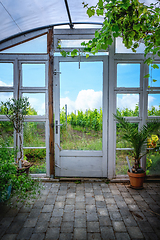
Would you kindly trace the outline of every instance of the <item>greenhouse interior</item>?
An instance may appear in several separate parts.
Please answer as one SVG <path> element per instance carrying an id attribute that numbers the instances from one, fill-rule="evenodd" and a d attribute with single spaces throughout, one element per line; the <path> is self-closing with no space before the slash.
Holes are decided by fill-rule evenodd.
<path id="1" fill-rule="evenodd" d="M 7 240 L 122 240 L 160 240 L 160 0 L 24 0 L 0 0 L 0 180 L 0 240 Z"/>
<path id="2" fill-rule="evenodd" d="M 12 149 L 17 147 L 22 149 L 22 160 L 30 162 L 31 166 L 29 170 L 30 174 L 49 177 L 81 177 L 114 179 L 119 176 L 127 176 L 127 171 L 133 164 L 133 149 L 131 143 L 123 139 L 124 129 L 120 123 L 115 119 L 114 114 L 125 117 L 134 129 L 141 129 L 144 124 L 155 119 L 160 120 L 160 59 L 159 54 L 154 54 L 154 58 L 151 64 L 147 64 L 144 52 L 146 47 L 142 39 L 135 52 L 125 46 L 124 39 L 118 35 L 112 38 L 110 43 L 107 47 L 96 50 L 87 51 L 87 43 L 92 44 L 96 38 L 96 45 L 100 41 L 96 35 L 104 26 L 104 16 L 96 10 L 97 14 L 90 14 L 94 10 L 90 6 L 97 6 L 101 10 L 103 5 L 110 1 L 90 1 L 86 3 L 70 0 L 58 1 L 54 0 L 42 1 L 22 1 L 0 0 L 0 99 L 1 104 L 0 119 L 0 142 L 6 142 L 8 148 Z M 140 163 L 148 176 L 160 176 L 160 157 L 158 148 L 160 133 L 160 129 L 156 129 L 147 139 L 147 154 L 141 158 Z M 27 98 L 29 103 L 28 110 L 25 117 L 21 131 L 17 133 L 5 110 L 5 103 L 10 100 Z M 150 151 L 157 146 L 157 151 Z M 147 0 L 146 5 L 151 3 Z"/>

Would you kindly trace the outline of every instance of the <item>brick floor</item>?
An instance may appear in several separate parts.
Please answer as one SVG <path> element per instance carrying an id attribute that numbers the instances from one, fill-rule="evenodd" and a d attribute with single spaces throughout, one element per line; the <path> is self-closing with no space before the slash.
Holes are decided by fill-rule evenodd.
<path id="1" fill-rule="evenodd" d="M 32 240 L 45 240 L 49 239 L 64 240 L 88 240 L 93 239 L 98 240 L 100 239 L 105 240 L 112 239 L 116 240 L 153 239 L 160 239 L 160 183 L 145 183 L 142 190 L 132 190 L 129 185 L 121 183 L 114 183 L 106 184 L 103 182 L 84 182 L 80 184 L 77 184 L 73 182 L 56 182 L 54 183 L 45 183 L 45 188 L 37 200 L 28 207 L 20 205 L 16 208 L 7 206 L 1 203 L 0 206 L 0 239 L 5 240 L 27 239 Z"/>

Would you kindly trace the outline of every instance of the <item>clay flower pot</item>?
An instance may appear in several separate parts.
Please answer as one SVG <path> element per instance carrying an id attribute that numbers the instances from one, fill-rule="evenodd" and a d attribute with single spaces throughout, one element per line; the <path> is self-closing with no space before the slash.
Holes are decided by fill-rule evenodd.
<path id="1" fill-rule="evenodd" d="M 146 174 L 146 172 L 142 173 L 133 173 L 128 171 L 128 173 L 130 180 L 130 184 L 132 188 L 137 189 L 141 189 L 143 188 L 143 184 Z"/>

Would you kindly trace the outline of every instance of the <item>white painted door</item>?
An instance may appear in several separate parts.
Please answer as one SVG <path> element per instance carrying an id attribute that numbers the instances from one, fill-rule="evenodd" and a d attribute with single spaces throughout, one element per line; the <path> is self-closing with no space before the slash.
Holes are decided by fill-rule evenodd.
<path id="1" fill-rule="evenodd" d="M 79 177 L 107 177 L 107 130 L 108 108 L 108 56 L 98 56 L 86 58 L 82 57 L 68 58 L 60 57 L 55 57 L 54 62 L 54 87 L 55 121 L 55 152 L 56 172 L 56 176 Z"/>

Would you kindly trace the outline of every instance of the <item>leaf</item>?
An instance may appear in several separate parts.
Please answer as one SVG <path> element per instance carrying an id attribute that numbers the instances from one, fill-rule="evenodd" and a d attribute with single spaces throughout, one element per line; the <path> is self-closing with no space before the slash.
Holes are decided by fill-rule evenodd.
<path id="1" fill-rule="evenodd" d="M 86 58 L 90 57 L 89 56 L 89 54 L 86 54 Z"/>
<path id="2" fill-rule="evenodd" d="M 87 13 L 89 17 L 91 17 L 95 15 L 95 10 L 92 8 L 88 8 Z"/>
<path id="3" fill-rule="evenodd" d="M 155 69 L 159 69 L 159 66 L 157 64 L 153 64 L 152 67 Z"/>
<path id="4" fill-rule="evenodd" d="M 157 82 L 157 80 L 155 79 L 151 80 L 154 82 Z"/>
<path id="5" fill-rule="evenodd" d="M 143 77 L 145 78 L 149 78 L 150 76 L 150 74 L 148 74 Z"/>

